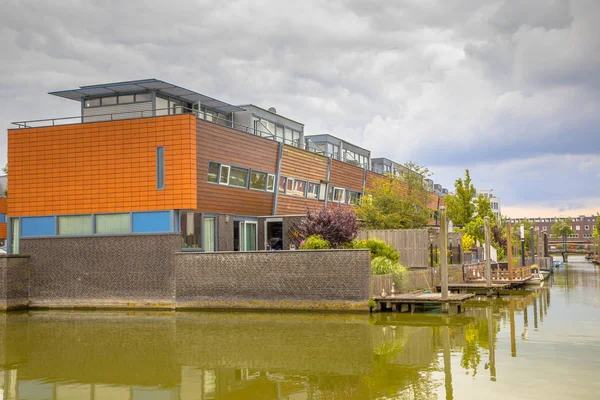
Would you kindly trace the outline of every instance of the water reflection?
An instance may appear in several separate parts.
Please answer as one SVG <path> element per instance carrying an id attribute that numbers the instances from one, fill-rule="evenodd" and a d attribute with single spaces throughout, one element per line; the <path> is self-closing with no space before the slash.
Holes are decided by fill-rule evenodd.
<path id="1" fill-rule="evenodd" d="M 491 391 L 496 385 L 509 384 L 515 377 L 513 370 L 532 334 L 529 330 L 529 317 L 532 313 L 534 330 L 544 330 L 544 318 L 550 308 L 551 289 L 518 292 L 515 296 L 490 299 L 479 298 L 469 303 L 464 314 L 449 317 L 433 312 L 429 314 L 376 314 L 242 313 L 78 312 L 65 311 L 13 313 L 0 316 L 0 386 L 3 399 L 182 399 L 311 399 L 328 398 L 351 399 L 380 398 L 465 398 L 456 391 L 467 382 L 483 378 Z M 555 280 L 556 290 L 563 290 L 568 281 L 559 275 Z"/>

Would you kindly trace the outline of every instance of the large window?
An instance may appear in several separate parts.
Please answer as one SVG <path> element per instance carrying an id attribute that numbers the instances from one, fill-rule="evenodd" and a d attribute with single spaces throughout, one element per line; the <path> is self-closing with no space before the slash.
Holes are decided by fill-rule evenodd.
<path id="1" fill-rule="evenodd" d="M 341 188 L 335 188 L 334 191 L 333 201 L 343 203 L 345 200 L 345 190 Z"/>
<path id="2" fill-rule="evenodd" d="M 182 235 L 182 248 L 201 248 L 201 226 L 202 217 L 200 213 L 190 212 L 180 212 L 180 228 Z"/>
<path id="3" fill-rule="evenodd" d="M 96 233 L 103 234 L 107 234 L 130 233 L 130 214 L 126 213 L 120 213 L 118 214 L 102 214 L 96 215 Z"/>
<path id="4" fill-rule="evenodd" d="M 348 191 L 347 194 L 347 200 L 348 204 L 355 205 L 358 203 L 360 197 L 360 193 L 352 191 Z"/>
<path id="5" fill-rule="evenodd" d="M 105 106 L 109 106 L 119 104 L 139 103 L 146 102 L 150 102 L 152 99 L 152 95 L 149 93 L 140 93 L 138 94 L 132 94 L 115 96 L 111 96 L 102 98 L 98 98 L 90 99 L 84 101 L 84 107 L 87 108 Z"/>
<path id="6" fill-rule="evenodd" d="M 225 165 L 221 165 L 220 170 L 220 178 L 219 183 L 221 184 L 228 185 L 229 183 L 230 170 L 230 166 Z"/>
<path id="7" fill-rule="evenodd" d="M 204 221 L 203 226 L 203 247 L 204 251 L 208 252 L 212 252 L 216 251 L 216 246 L 215 242 L 216 234 L 216 219 L 213 217 L 205 217 L 203 221 Z"/>
<path id="8" fill-rule="evenodd" d="M 93 233 L 92 224 L 92 215 L 74 215 L 70 216 L 58 216 L 58 235 L 87 235 Z"/>
<path id="9" fill-rule="evenodd" d="M 240 187 L 246 187 L 248 178 L 248 171 L 249 170 L 235 167 L 231 167 L 229 182 L 229 186 Z"/>
<path id="10" fill-rule="evenodd" d="M 267 174 L 262 172 L 254 171 L 251 172 L 250 183 L 250 188 L 252 189 L 259 190 L 263 190 L 263 192 L 266 188 L 267 178 Z"/>
<path id="11" fill-rule="evenodd" d="M 287 178 L 285 177 L 280 177 L 279 180 L 278 192 L 284 194 L 285 194 Z"/>
<path id="12" fill-rule="evenodd" d="M 294 179 L 290 178 L 287 178 L 286 188 L 286 192 L 285 193 L 289 195 L 293 194 L 294 186 Z"/>

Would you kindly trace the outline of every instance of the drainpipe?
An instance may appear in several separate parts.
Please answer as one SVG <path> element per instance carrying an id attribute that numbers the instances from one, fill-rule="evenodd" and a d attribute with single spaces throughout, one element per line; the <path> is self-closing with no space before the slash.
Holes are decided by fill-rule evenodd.
<path id="1" fill-rule="evenodd" d="M 324 208 L 326 209 L 328 205 L 328 195 L 330 183 L 329 184 L 331 171 L 332 161 L 332 156 L 328 157 L 328 163 L 326 177 L 325 195 L 324 198 Z"/>
<path id="2" fill-rule="evenodd" d="M 363 173 L 362 194 L 361 192 L 362 197 L 363 196 L 365 195 L 365 191 L 367 176 L 367 169 L 365 166 Z"/>
<path id="3" fill-rule="evenodd" d="M 276 215 L 277 211 L 278 200 L 279 190 L 279 183 L 281 171 L 282 158 L 283 152 L 283 143 L 279 142 L 278 151 L 277 166 L 276 175 L 275 173 L 274 192 L 272 214 L 272 215 Z"/>

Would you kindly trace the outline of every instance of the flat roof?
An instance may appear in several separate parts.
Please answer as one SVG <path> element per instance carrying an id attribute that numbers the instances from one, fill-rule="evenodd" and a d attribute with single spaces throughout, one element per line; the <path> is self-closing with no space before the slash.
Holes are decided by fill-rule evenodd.
<path id="1" fill-rule="evenodd" d="M 170 97 L 177 98 L 187 102 L 194 103 L 200 102 L 203 105 L 214 110 L 226 113 L 241 111 L 245 111 L 243 108 L 235 106 L 191 90 L 160 80 L 154 78 L 141 80 L 110 83 L 84 86 L 77 89 L 49 92 L 49 94 L 76 101 L 81 101 L 86 98 L 91 97 L 99 97 L 123 94 L 132 94 L 145 92 L 152 90 Z"/>

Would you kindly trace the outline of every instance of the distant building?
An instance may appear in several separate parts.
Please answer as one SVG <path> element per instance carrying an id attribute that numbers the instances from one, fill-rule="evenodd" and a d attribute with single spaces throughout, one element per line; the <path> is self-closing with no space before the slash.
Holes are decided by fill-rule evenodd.
<path id="1" fill-rule="evenodd" d="M 591 243 L 593 232 L 597 223 L 597 216 L 585 216 L 581 216 L 572 218 L 571 226 L 575 232 L 575 233 L 567 237 L 567 243 L 582 244 Z M 519 224 L 524 221 L 533 222 L 535 231 L 548 233 L 549 238 L 549 242 L 557 244 L 562 242 L 562 238 L 554 238 L 551 236 L 552 232 L 552 225 L 558 221 L 563 221 L 567 219 L 566 217 L 562 218 L 519 218 L 509 219 L 510 223 Z"/>
<path id="2" fill-rule="evenodd" d="M 488 190 L 479 190 L 475 193 L 477 197 L 481 195 L 487 198 L 489 198 L 491 207 L 494 214 L 497 219 L 500 219 L 502 214 L 501 213 L 501 202 L 500 198 L 495 196 L 492 189 Z"/>

